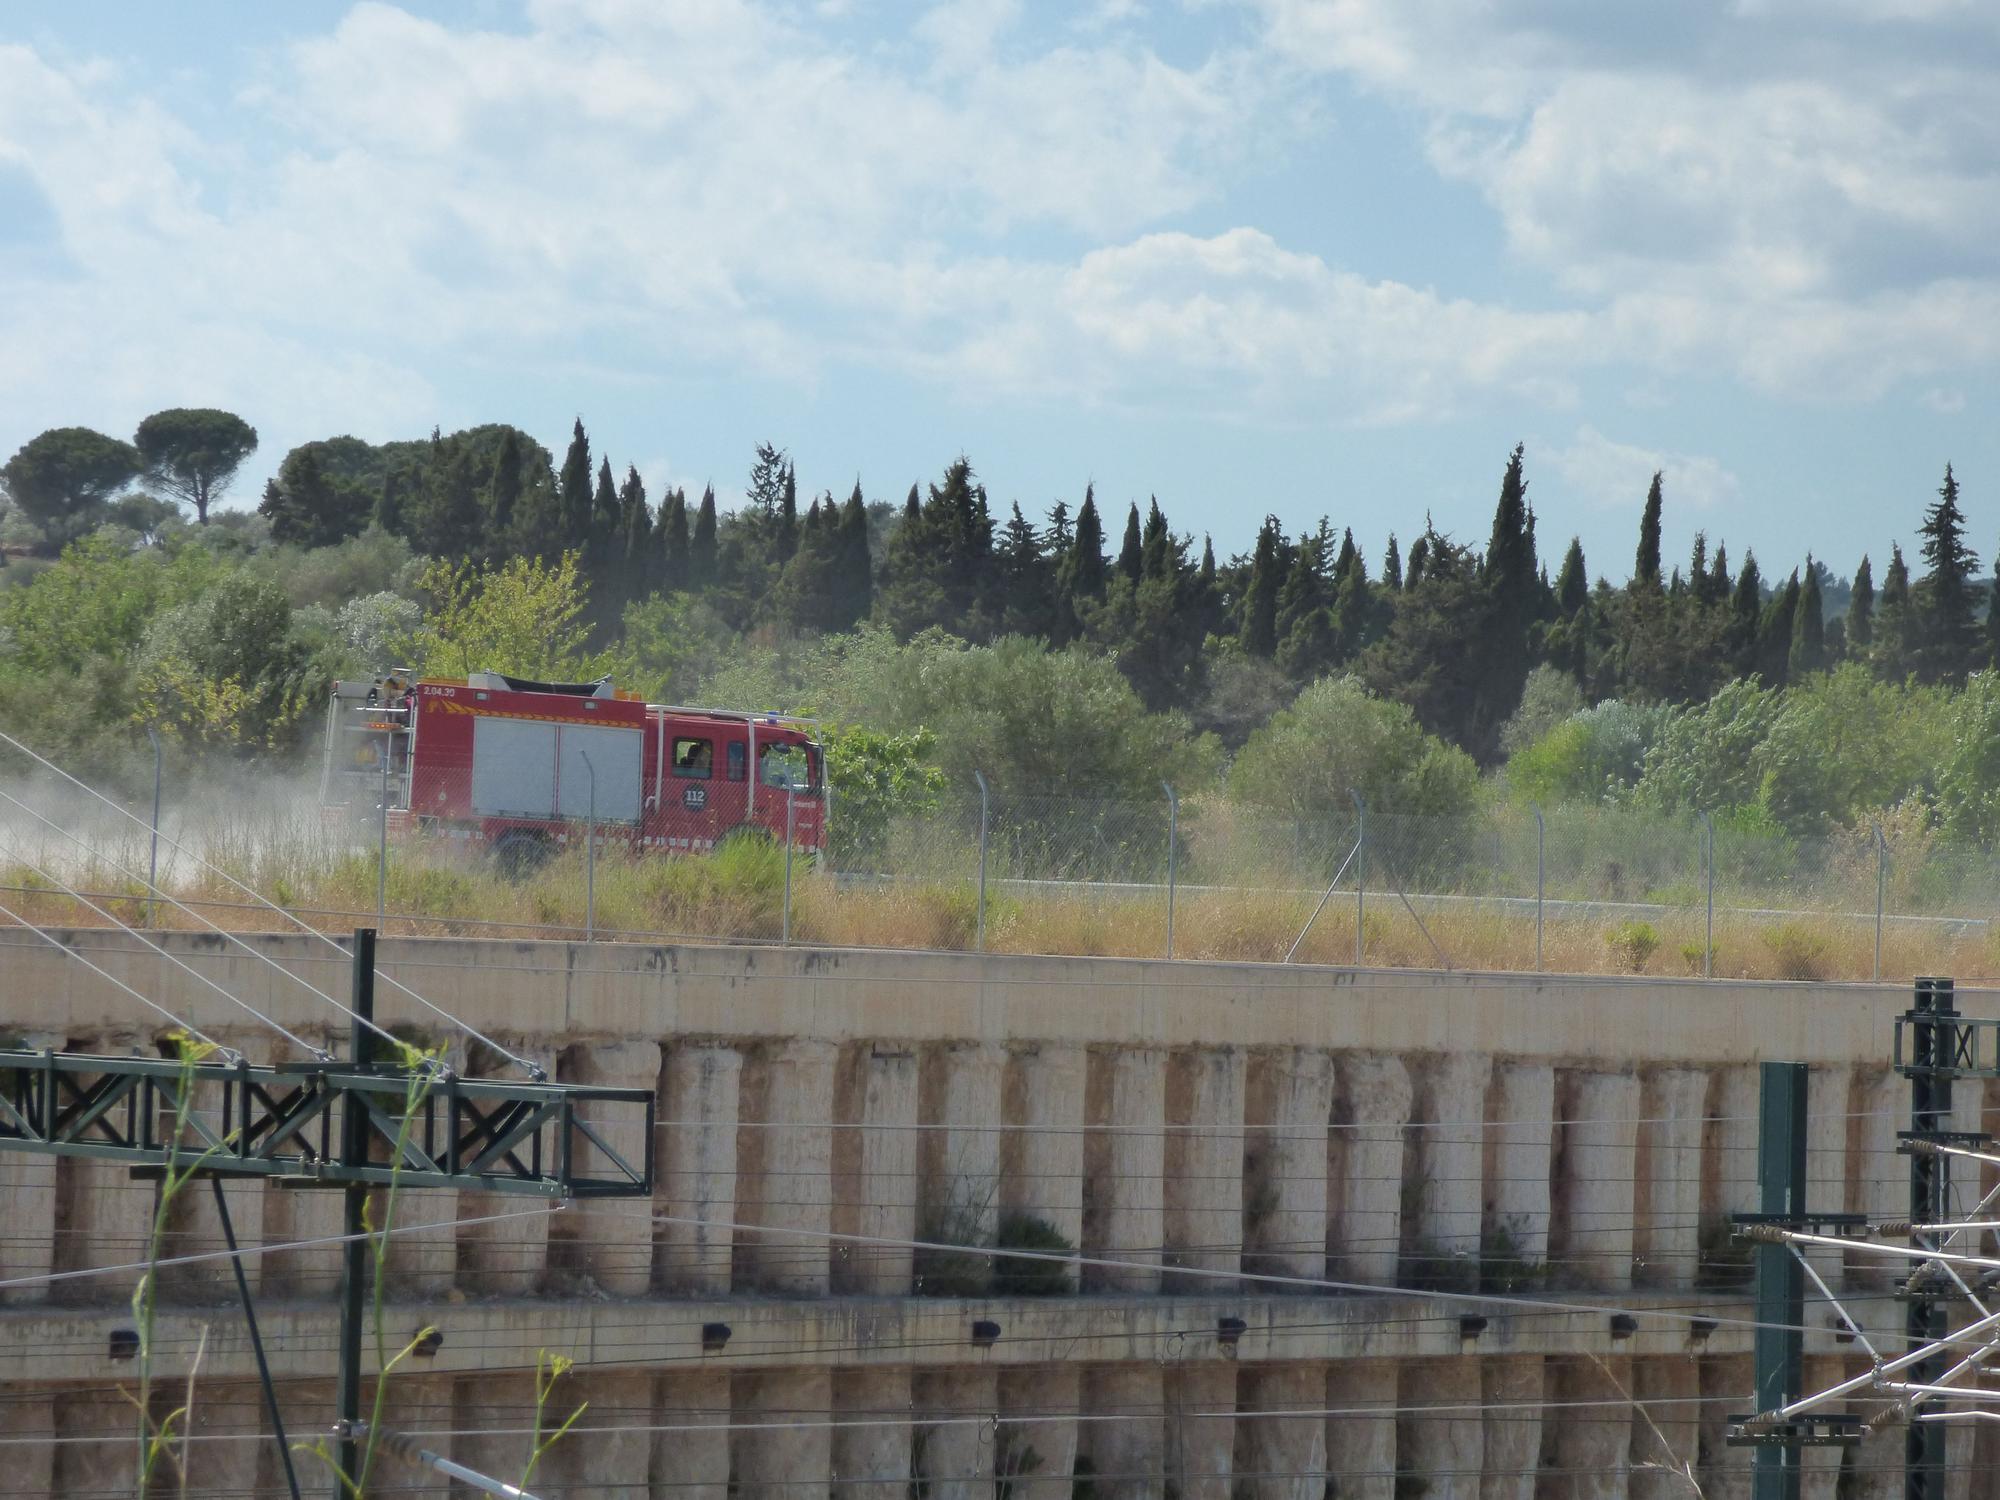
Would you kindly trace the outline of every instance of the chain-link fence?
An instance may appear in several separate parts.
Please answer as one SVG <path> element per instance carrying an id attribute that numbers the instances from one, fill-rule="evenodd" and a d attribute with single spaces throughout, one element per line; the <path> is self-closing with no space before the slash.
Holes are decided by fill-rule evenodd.
<path id="1" fill-rule="evenodd" d="M 872 820 L 861 838 L 842 828 L 840 804 L 785 768 L 683 767 L 644 781 L 597 774 L 581 763 L 547 805 L 501 808 L 464 773 L 387 777 L 388 790 L 325 807 L 320 786 L 297 778 L 165 780 L 156 817 L 149 794 L 118 805 L 43 771 L 0 784 L 0 922 L 251 927 L 379 925 L 392 932 L 561 938 L 674 938 L 1471 969 L 1787 978 L 1896 978 L 1933 970 L 1971 976 L 1986 971 L 2000 876 L 1994 851 L 1947 844 L 1915 817 L 1818 837 L 1619 807 L 1541 809 L 1502 803 L 1449 819 L 1366 805 L 1361 797 L 1312 817 L 1280 816 L 1211 791 L 1140 798 L 1092 797 L 971 780 Z"/>

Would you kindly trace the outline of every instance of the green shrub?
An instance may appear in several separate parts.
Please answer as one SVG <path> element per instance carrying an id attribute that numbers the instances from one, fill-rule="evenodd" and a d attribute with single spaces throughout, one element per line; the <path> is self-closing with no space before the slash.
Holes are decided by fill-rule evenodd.
<path id="1" fill-rule="evenodd" d="M 1651 924 L 1641 921 L 1628 921 L 1612 929 L 1606 936 L 1606 946 L 1623 971 L 1636 974 L 1642 972 L 1660 944 L 1660 936 Z"/>
<path id="2" fill-rule="evenodd" d="M 1803 923 L 1787 922 L 1766 932 L 1763 937 L 1779 978 L 1798 981 L 1824 979 L 1828 973 L 1831 945 L 1824 934 Z"/>
<path id="3" fill-rule="evenodd" d="M 1547 1262 L 1529 1257 L 1524 1246 L 1523 1224 L 1520 1216 L 1509 1216 L 1483 1233 L 1481 1240 L 1478 1287 L 1481 1292 L 1504 1294 L 1528 1292 L 1540 1289 L 1547 1280 Z"/>
<path id="4" fill-rule="evenodd" d="M 995 1260 L 991 1281 L 992 1294 L 1004 1296 L 1063 1296 L 1071 1290 L 1070 1267 L 1050 1260 L 1018 1260 L 1001 1257 Z M 1030 1251 L 1056 1255 L 1074 1255 L 1076 1248 L 1051 1222 L 1038 1216 L 1017 1211 L 1001 1215 L 994 1242 L 997 1249 Z"/>

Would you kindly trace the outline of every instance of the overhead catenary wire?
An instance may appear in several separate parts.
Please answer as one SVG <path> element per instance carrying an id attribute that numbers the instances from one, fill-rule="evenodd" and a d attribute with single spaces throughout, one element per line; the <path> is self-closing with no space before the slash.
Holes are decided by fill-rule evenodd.
<path id="1" fill-rule="evenodd" d="M 530 1059 L 520 1056 L 378 967 L 375 972 L 381 979 L 469 1037 L 480 1042 L 537 1081 L 545 1081 L 547 1071 Z M 342 952 L 338 941 L 291 914 L 255 890 L 174 839 L 163 836 L 164 842 L 287 921 L 293 928 Z M 0 742 L 13 747 L 46 769 L 135 824 L 156 832 L 149 823 L 1 729 Z M 348 1006 L 316 990 L 358 1024 L 361 1019 Z M 74 834 L 34 812 L 36 818 L 82 843 Z M 166 899 L 174 899 L 148 880 L 146 889 Z"/>

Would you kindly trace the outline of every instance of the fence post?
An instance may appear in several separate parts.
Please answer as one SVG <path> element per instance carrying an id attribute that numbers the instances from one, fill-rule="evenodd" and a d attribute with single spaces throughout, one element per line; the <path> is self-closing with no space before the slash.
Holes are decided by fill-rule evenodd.
<path id="1" fill-rule="evenodd" d="M 792 909 L 793 879 L 794 811 L 795 788 L 787 787 L 786 809 L 784 880 L 784 895 L 781 942 L 788 945 L 790 940 Z"/>
<path id="2" fill-rule="evenodd" d="M 594 941 L 594 863 L 595 841 L 595 782 L 594 767 L 587 752 L 578 751 L 588 775 L 588 819 L 586 835 L 586 941 Z"/>
<path id="3" fill-rule="evenodd" d="M 388 731 L 384 730 L 380 755 L 381 779 L 378 814 L 378 931 L 386 926 L 387 831 L 390 790 L 389 762 L 390 758 L 390 741 Z"/>
<path id="4" fill-rule="evenodd" d="M 1538 973 L 1543 969 L 1544 936 L 1545 876 L 1545 823 L 1543 814 L 1538 804 L 1531 804 L 1537 831 L 1537 877 L 1535 927 L 1535 968 Z"/>
<path id="5" fill-rule="evenodd" d="M 147 918 L 149 927 L 157 927 L 157 870 L 161 808 L 162 764 L 160 739 L 155 728 L 148 726 L 146 731 L 152 746 L 154 765 L 149 861 Z"/>
<path id="6" fill-rule="evenodd" d="M 1712 816 L 1704 810 L 1700 815 L 1703 821 L 1705 834 L 1705 904 L 1704 978 L 1712 978 L 1714 950 L 1713 933 L 1715 871 L 1715 836 Z"/>
<path id="7" fill-rule="evenodd" d="M 982 772 L 975 770 L 974 775 L 979 789 L 981 814 L 979 836 L 977 903 L 976 920 L 977 924 L 976 949 L 983 952 L 985 947 L 987 867 L 989 832 L 989 789 L 987 781 Z"/>
<path id="8" fill-rule="evenodd" d="M 1877 854 L 1877 897 L 1874 946 L 1873 979 L 1879 982 L 1882 977 L 1882 963 L 1887 857 L 1886 841 L 1879 821 L 1873 821 L 1872 825 Z"/>
<path id="9" fill-rule="evenodd" d="M 1165 955 L 1168 960 L 1173 959 L 1174 941 L 1174 924 L 1177 880 L 1177 843 L 1178 797 L 1170 783 L 1164 780 L 1161 784 L 1169 802 L 1169 835 L 1165 945 Z"/>
<path id="10" fill-rule="evenodd" d="M 1354 857 L 1356 880 L 1356 920 L 1354 965 L 1358 968 L 1364 963 L 1365 872 L 1366 814 L 1365 800 L 1356 790 L 1349 788 L 1350 795 L 1357 809 L 1357 838 Z"/>

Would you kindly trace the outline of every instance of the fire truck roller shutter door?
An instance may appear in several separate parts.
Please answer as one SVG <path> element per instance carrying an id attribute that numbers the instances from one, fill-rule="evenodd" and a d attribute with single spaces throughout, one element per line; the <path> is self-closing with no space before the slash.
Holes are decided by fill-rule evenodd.
<path id="1" fill-rule="evenodd" d="M 483 716 L 475 720 L 472 783 L 472 810 L 479 815 L 549 818 L 555 815 L 557 725 L 549 722 Z"/>
<path id="2" fill-rule="evenodd" d="M 591 775 L 594 771 L 596 818 L 601 822 L 634 822 L 640 815 L 643 763 L 643 733 L 638 727 L 565 723 L 559 730 L 558 816 L 569 818 L 586 818 L 591 810 Z M 587 771 L 582 756 L 587 753 L 591 764 Z"/>

